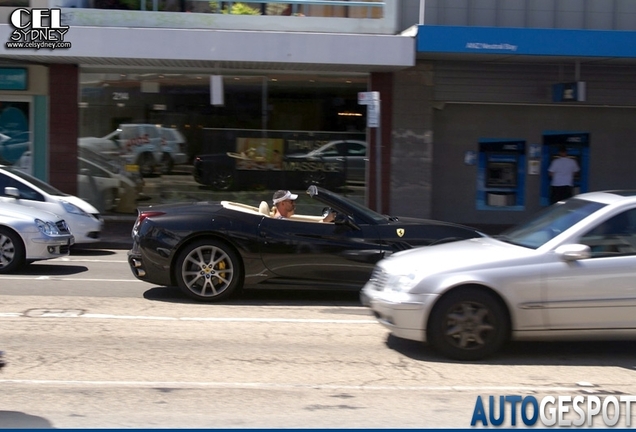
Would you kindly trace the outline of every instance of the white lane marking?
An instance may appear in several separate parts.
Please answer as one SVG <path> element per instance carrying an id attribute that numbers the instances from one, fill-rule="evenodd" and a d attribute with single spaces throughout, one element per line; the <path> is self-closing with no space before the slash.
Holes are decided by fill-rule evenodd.
<path id="1" fill-rule="evenodd" d="M 73 281 L 96 282 L 127 282 L 144 283 L 148 283 L 137 279 L 116 279 L 94 278 L 80 278 L 68 277 L 46 276 L 10 276 L 4 275 L 0 276 L 0 280 L 39 280 L 62 281 Z"/>
<path id="2" fill-rule="evenodd" d="M 62 261 L 69 262 L 88 262 L 97 263 L 101 262 L 110 263 L 126 263 L 129 261 L 125 260 L 120 260 L 98 259 L 76 258 L 72 258 L 65 257 L 61 258 L 57 258 L 53 260 L 50 260 L 50 262 Z"/>
<path id="3" fill-rule="evenodd" d="M 129 320 L 146 320 L 169 321 L 190 321 L 213 322 L 219 322 L 282 323 L 306 323 L 329 324 L 377 324 L 377 320 L 367 319 L 310 319 L 264 318 L 245 318 L 229 317 L 225 318 L 213 317 L 181 317 L 121 315 L 101 314 L 86 313 L 82 314 L 58 316 L 53 315 L 32 317 L 26 314 L 9 312 L 7 313 L 0 313 L 0 318 L 8 318 L 23 317 L 48 319 L 71 318 L 104 319 Z"/>
<path id="4" fill-rule="evenodd" d="M 415 385 L 411 386 L 399 385 L 390 386 L 368 385 L 337 385 L 315 384 L 284 384 L 249 382 L 242 383 L 238 382 L 192 382 L 186 381 L 182 382 L 176 381 L 99 381 L 87 380 L 83 381 L 77 380 L 40 380 L 0 379 L 1 384 L 49 385 L 70 386 L 132 387 L 153 388 L 151 387 L 180 388 L 186 387 L 195 388 L 226 388 L 289 389 L 366 390 L 377 390 L 381 391 L 394 390 L 401 391 L 405 390 L 412 391 L 440 391 L 473 392 L 571 392 L 580 391 L 580 387 L 572 386 L 429 386 Z"/>

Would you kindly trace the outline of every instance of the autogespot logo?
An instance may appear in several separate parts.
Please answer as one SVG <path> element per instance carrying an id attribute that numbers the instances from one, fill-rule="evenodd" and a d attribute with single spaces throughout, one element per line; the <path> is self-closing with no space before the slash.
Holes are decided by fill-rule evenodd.
<path id="1" fill-rule="evenodd" d="M 636 396 L 628 395 L 599 397 L 590 395 L 586 396 L 546 396 L 539 400 L 533 396 L 507 395 L 505 396 L 489 396 L 486 405 L 481 396 L 477 397 L 470 426 L 501 426 L 508 422 L 510 426 L 516 426 L 521 423 L 526 426 L 534 426 L 539 422 L 539 426 L 547 427 L 551 426 L 566 427 L 593 427 L 595 419 L 607 427 L 616 426 L 622 417 L 626 427 L 631 427 L 631 403 L 636 401 Z"/>
<path id="2" fill-rule="evenodd" d="M 6 44 L 6 49 L 39 49 L 43 48 L 52 49 L 61 48 L 66 49 L 71 48 L 71 43 L 63 40 L 70 27 L 62 25 L 61 20 L 61 9 L 34 8 L 30 9 L 24 8 L 17 8 L 10 14 L 9 21 L 14 29 L 10 36 L 9 40 Z"/>

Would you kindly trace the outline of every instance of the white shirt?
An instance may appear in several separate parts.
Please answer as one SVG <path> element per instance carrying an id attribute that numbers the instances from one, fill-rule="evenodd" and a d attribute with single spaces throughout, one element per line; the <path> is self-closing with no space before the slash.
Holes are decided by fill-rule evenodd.
<path id="1" fill-rule="evenodd" d="M 558 157 L 551 162 L 548 170 L 552 175 L 551 186 L 573 186 L 573 174 L 579 171 L 579 167 L 577 163 L 574 159 L 567 157 Z"/>

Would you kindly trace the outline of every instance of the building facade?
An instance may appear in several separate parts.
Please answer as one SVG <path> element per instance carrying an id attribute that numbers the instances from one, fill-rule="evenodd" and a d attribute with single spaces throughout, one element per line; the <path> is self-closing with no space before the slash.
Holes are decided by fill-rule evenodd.
<path id="1" fill-rule="evenodd" d="M 336 140 L 367 142 L 365 181 L 343 189 L 383 213 L 435 218 L 468 224 L 509 225 L 545 206 L 549 185 L 546 168 L 557 147 L 564 143 L 583 168 L 576 180 L 578 191 L 631 187 L 636 179 L 631 167 L 636 103 L 636 0 L 569 0 L 412 0 L 373 2 L 333 2 L 333 7 L 320 2 L 244 2 L 257 10 L 258 15 L 238 15 L 209 8 L 232 6 L 233 2 L 84 2 L 58 1 L 29 3 L 30 8 L 59 9 L 70 48 L 36 50 L 2 46 L 0 56 L 9 74 L 26 69 L 26 89 L 0 89 L 2 105 L 23 111 L 26 126 L 10 133 L 29 132 L 28 148 L 32 153 L 32 173 L 67 192 L 77 193 L 78 143 L 106 137 L 122 125 L 160 125 L 180 131 L 187 143 L 188 164 L 199 154 L 231 154 L 246 182 L 233 189 L 261 191 L 279 187 L 301 190 L 304 177 L 284 176 L 271 183 L 254 181 L 247 173 L 264 180 L 263 165 L 294 169 L 298 166 L 331 173 L 344 167 L 335 165 L 274 163 L 279 154 L 305 153 Z M 369 128 L 368 108 L 357 99 L 360 92 L 379 92 L 378 124 Z M 15 29 L 10 17 L 17 6 L 1 8 L 0 39 L 8 42 Z M 137 145 L 141 138 L 119 142 L 122 146 Z M 18 159 L 7 153 L 7 163 Z"/>

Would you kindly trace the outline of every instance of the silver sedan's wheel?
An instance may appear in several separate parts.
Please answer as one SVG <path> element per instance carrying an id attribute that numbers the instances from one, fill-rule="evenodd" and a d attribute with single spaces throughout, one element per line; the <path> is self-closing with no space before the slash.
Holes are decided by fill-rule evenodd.
<path id="1" fill-rule="evenodd" d="M 229 297 L 241 284 L 242 275 L 240 261 L 231 248 L 221 242 L 203 239 L 189 245 L 180 253 L 175 266 L 175 275 L 179 288 L 187 295 L 197 300 L 210 302 L 223 300 Z"/>
<path id="2" fill-rule="evenodd" d="M 505 341 L 509 332 L 509 325 L 508 316 L 502 304 L 492 295 L 485 291 L 472 288 L 465 288 L 456 290 L 444 296 L 434 308 L 430 317 L 428 331 L 428 339 L 431 345 L 437 350 L 448 357 L 461 360 L 474 360 L 483 358 L 497 351 Z"/>
<path id="3" fill-rule="evenodd" d="M 0 274 L 9 273 L 17 269 L 25 264 L 25 249 L 21 239 L 17 234 L 9 229 L 0 226 Z"/>

